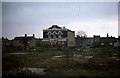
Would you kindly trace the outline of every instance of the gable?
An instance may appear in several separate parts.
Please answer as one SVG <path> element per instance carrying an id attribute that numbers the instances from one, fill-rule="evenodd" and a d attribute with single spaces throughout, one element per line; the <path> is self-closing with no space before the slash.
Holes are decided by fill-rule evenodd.
<path id="1" fill-rule="evenodd" d="M 51 25 L 53 26 L 47 29 L 63 29 L 57 25 Z"/>

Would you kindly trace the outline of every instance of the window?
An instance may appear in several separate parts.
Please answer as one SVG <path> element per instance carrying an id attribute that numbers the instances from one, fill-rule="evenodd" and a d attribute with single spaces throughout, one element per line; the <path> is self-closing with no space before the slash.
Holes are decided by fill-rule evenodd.
<path id="1" fill-rule="evenodd" d="M 50 31 L 47 33 L 47 35 L 52 34 Z"/>
<path id="2" fill-rule="evenodd" d="M 51 38 L 53 38 L 53 35 L 51 35 Z"/>
<path id="3" fill-rule="evenodd" d="M 56 38 L 56 35 L 53 35 L 53 38 Z"/>
<path id="4" fill-rule="evenodd" d="M 62 38 L 60 34 L 58 37 L 58 38 Z"/>
<path id="5" fill-rule="evenodd" d="M 58 34 L 55 30 L 53 33 L 54 34 Z"/>
<path id="6" fill-rule="evenodd" d="M 51 35 L 48 35 L 48 38 L 51 38 Z"/>
<path id="7" fill-rule="evenodd" d="M 58 31 L 58 34 L 64 34 L 60 31 Z"/>
<path id="8" fill-rule="evenodd" d="M 113 43 L 109 43 L 109 45 L 113 45 Z"/>

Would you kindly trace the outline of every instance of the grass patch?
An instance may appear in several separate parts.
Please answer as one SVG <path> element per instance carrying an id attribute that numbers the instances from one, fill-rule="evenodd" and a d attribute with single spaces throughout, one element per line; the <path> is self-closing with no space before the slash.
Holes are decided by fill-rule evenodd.
<path id="1" fill-rule="evenodd" d="M 2 58 L 3 62 L 3 75 L 4 75 L 9 72 L 18 72 L 13 75 L 25 75 L 25 72 L 22 73 L 24 74 L 18 73 L 19 70 L 17 69 L 21 68 L 26 67 L 31 67 L 38 68 L 43 67 L 47 68 L 46 74 L 43 76 L 102 76 L 100 75 L 109 76 L 116 76 L 120 75 L 120 70 L 119 72 L 120 64 L 120 60 L 116 60 L 116 59 L 120 59 L 119 55 L 119 51 L 116 49 L 109 47 L 102 47 L 98 48 L 63 48 L 40 48 L 35 52 L 27 52 L 27 54 L 21 55 L 12 55 L 8 53 L 4 53 Z M 51 59 L 55 56 L 63 56 L 61 55 L 66 55 L 66 56 L 59 58 Z M 91 56 L 94 58 L 86 58 L 86 56 Z M 82 55 L 78 57 L 78 56 L 75 57 L 74 55 Z M 34 76 L 34 74 L 29 74 L 32 75 Z M 111 58 L 114 57 L 116 58 Z M 30 73 L 29 71 L 28 74 Z M 75 60 L 76 59 L 78 60 Z"/>

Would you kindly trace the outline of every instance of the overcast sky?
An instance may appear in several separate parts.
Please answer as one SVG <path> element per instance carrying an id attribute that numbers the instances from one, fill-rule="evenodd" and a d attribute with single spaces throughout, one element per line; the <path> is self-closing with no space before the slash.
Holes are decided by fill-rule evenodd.
<path id="1" fill-rule="evenodd" d="M 3 34 L 2 32 L 3 37 L 7 37 L 8 39 L 12 39 L 16 36 L 22 36 L 25 34 L 31 35 L 34 34 L 38 38 L 42 38 L 42 30 L 47 28 L 55 24 L 63 27 L 64 26 L 69 29 L 75 31 L 77 34 L 77 31 L 82 30 L 86 32 L 88 36 L 88 37 L 92 37 L 94 35 L 100 35 L 101 37 L 105 37 L 108 32 L 110 36 L 118 37 L 118 3 L 116 2 L 3 2 L 2 7 L 2 20 L 3 22 L 2 26 Z"/>

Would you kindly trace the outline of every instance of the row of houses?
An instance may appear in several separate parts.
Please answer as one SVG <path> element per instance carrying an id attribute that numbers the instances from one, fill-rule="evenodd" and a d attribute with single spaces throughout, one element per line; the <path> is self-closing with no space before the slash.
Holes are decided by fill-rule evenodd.
<path id="1" fill-rule="evenodd" d="M 120 46 L 120 35 L 119 38 L 112 37 L 108 37 L 108 33 L 106 37 L 100 37 L 100 35 L 95 35 L 92 37 L 78 37 L 80 36 L 75 37 L 75 31 L 70 30 L 64 27 L 61 27 L 57 25 L 52 25 L 52 26 L 48 28 L 43 30 L 43 38 L 35 38 L 35 37 L 34 33 L 32 36 L 27 36 L 27 34 L 24 35 L 26 36 L 22 36 L 16 37 L 12 40 L 8 40 L 7 38 L 2 38 L 2 45 L 3 47 L 7 46 L 20 47 L 24 49 L 36 49 L 38 47 L 42 46 L 46 45 L 44 46 L 60 47 L 83 47 L 88 46 L 92 47 L 99 46 L 113 46 L 117 47 Z"/>
<path id="2" fill-rule="evenodd" d="M 115 47 L 120 46 L 119 43 L 120 38 L 119 40 L 119 38 L 111 37 L 100 37 L 100 35 L 95 35 L 92 37 L 83 38 L 79 37 L 76 37 L 76 45 L 77 47 L 84 46 L 92 46 L 90 47 L 97 46 L 117 46 Z M 114 45 L 117 43 L 118 43 L 118 45 Z"/>

